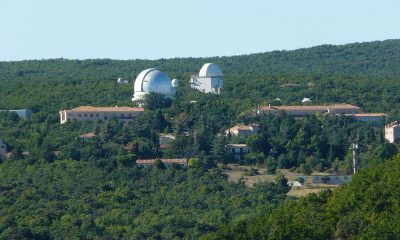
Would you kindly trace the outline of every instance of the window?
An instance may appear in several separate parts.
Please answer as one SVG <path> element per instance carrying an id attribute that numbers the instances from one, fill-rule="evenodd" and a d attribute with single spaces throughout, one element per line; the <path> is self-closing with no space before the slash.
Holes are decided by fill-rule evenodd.
<path id="1" fill-rule="evenodd" d="M 78 117 L 81 117 L 83 115 L 79 114 L 78 113 Z"/>
<path id="2" fill-rule="evenodd" d="M 84 117 L 87 117 L 87 114 L 85 112 Z"/>
<path id="3" fill-rule="evenodd" d="M 93 117 L 93 114 L 91 112 L 90 117 Z"/>
<path id="4" fill-rule="evenodd" d="M 121 117 L 124 117 L 124 114 L 122 112 Z"/>
<path id="5" fill-rule="evenodd" d="M 132 117 L 132 114 L 130 112 L 129 117 Z"/>
<path id="6" fill-rule="evenodd" d="M 96 113 L 96 117 L 99 117 L 99 115 L 100 114 Z"/>

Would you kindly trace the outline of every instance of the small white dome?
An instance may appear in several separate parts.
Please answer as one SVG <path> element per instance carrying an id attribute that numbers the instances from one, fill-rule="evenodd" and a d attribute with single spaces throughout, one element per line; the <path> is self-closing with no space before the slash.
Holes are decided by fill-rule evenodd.
<path id="1" fill-rule="evenodd" d="M 205 63 L 200 70 L 199 75 L 199 77 L 219 77 L 223 76 L 221 69 L 215 64 L 213 63 Z"/>
<path id="2" fill-rule="evenodd" d="M 310 98 L 303 98 L 302 101 L 302 103 L 308 102 L 312 102 Z"/>
<path id="3" fill-rule="evenodd" d="M 179 81 L 180 80 L 174 79 L 170 82 L 172 83 L 172 87 L 176 88 L 177 87 L 179 86 Z"/>

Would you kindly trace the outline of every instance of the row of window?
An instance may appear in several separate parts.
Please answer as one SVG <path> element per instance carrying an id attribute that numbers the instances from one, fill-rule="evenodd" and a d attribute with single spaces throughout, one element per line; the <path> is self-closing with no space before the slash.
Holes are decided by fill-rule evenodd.
<path id="1" fill-rule="evenodd" d="M 78 116 L 79 117 L 83 117 L 81 116 L 85 117 L 89 117 L 87 116 L 91 117 L 95 117 L 93 116 L 99 117 L 99 114 L 98 113 L 94 114 L 92 113 L 88 114 L 84 113 L 84 114 L 79 113 Z M 132 117 L 132 114 L 130 113 L 129 112 L 128 117 Z M 120 117 L 125 117 L 125 115 L 123 114 L 121 114 Z M 114 117 L 116 117 L 116 114 L 114 114 Z"/>

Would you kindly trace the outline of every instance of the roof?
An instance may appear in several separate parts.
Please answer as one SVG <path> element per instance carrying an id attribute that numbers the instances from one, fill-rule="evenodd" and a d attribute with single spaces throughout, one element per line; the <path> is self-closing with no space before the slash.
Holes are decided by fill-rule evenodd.
<path id="1" fill-rule="evenodd" d="M 396 121 L 394 122 L 393 122 L 389 124 L 385 125 L 385 128 L 399 127 L 400 126 L 398 122 Z"/>
<path id="2" fill-rule="evenodd" d="M 274 110 L 278 111 L 281 110 L 287 111 L 294 110 L 300 110 L 319 111 L 325 111 L 328 109 L 359 109 L 359 107 L 349 104 L 334 104 L 330 105 L 316 105 L 306 106 L 302 105 L 278 106 L 263 106 L 258 109 L 261 110 L 265 110 L 263 111 Z"/>
<path id="3" fill-rule="evenodd" d="M 184 158 L 180 159 L 177 158 L 173 159 L 159 159 L 161 162 L 166 163 L 170 163 L 183 164 L 187 164 L 187 159 Z M 158 159 L 138 159 L 140 160 L 136 160 L 137 165 L 138 164 L 142 164 L 146 165 L 146 164 L 150 165 L 155 163 L 154 162 Z"/>
<path id="4" fill-rule="evenodd" d="M 101 107 L 85 106 L 81 106 L 71 110 L 67 110 L 65 111 L 72 112 L 141 112 L 145 110 L 142 108 L 135 108 L 123 106 L 124 107 Z"/>
<path id="5" fill-rule="evenodd" d="M 380 113 L 359 113 L 355 114 L 348 114 L 349 116 L 362 117 L 386 117 L 387 115 L 388 114 Z"/>
<path id="6" fill-rule="evenodd" d="M 221 70 L 216 64 L 212 63 L 207 63 L 203 65 L 199 72 L 199 77 L 220 77 L 223 75 Z"/>
<path id="7" fill-rule="evenodd" d="M 254 127 L 258 127 L 258 125 L 257 124 L 253 124 L 247 125 L 239 124 L 237 125 L 236 125 L 230 128 L 225 130 L 226 131 L 233 131 L 237 130 L 248 131 L 252 131 Z"/>
<path id="8" fill-rule="evenodd" d="M 247 145 L 245 144 L 227 144 L 227 146 L 236 147 L 247 147 Z"/>
<path id="9" fill-rule="evenodd" d="M 92 132 L 84 134 L 83 134 L 78 137 L 85 138 L 91 138 L 96 137 L 96 134 Z"/>

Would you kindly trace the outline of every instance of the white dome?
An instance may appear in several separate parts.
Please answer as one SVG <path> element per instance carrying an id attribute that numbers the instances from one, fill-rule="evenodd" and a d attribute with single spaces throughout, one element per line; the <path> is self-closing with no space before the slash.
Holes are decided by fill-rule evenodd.
<path id="1" fill-rule="evenodd" d="M 168 75 L 161 71 L 155 68 L 151 68 L 142 71 L 137 77 L 134 84 L 134 96 L 135 100 L 140 98 L 147 94 L 152 93 L 150 92 L 158 93 L 162 94 L 168 97 L 173 97 L 175 94 L 175 90 L 172 85 L 171 80 Z"/>
<path id="2" fill-rule="evenodd" d="M 173 87 L 175 88 L 179 86 L 179 80 L 175 79 L 174 78 L 171 82 Z"/>
<path id="3" fill-rule="evenodd" d="M 222 73 L 221 69 L 215 64 L 213 63 L 205 63 L 200 70 L 199 75 L 199 77 L 219 77 L 223 76 Z"/>

